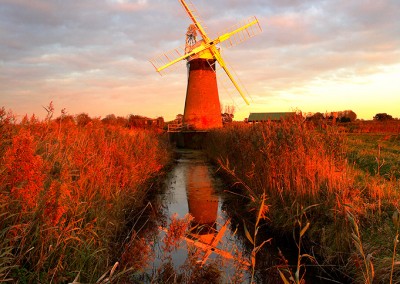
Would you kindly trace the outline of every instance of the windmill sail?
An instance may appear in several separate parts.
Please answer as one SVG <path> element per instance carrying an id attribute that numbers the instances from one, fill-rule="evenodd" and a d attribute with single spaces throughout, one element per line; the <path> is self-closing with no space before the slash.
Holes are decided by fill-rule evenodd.
<path id="1" fill-rule="evenodd" d="M 253 16 L 245 20 L 243 20 L 233 26 L 229 29 L 224 32 L 223 34 L 230 34 L 230 37 L 224 41 L 223 40 L 223 45 L 226 47 L 230 47 L 235 46 L 257 35 L 262 32 L 262 30 L 258 20 L 255 16 Z"/>
<path id="2" fill-rule="evenodd" d="M 221 90 L 219 94 L 220 96 L 221 104 L 226 105 L 234 105 L 238 110 L 242 108 L 246 103 L 241 96 L 237 96 L 237 88 L 233 85 L 231 80 L 225 72 L 216 72 L 218 84 L 218 88 Z M 238 75 L 235 70 L 229 62 L 227 62 L 225 58 L 225 63 L 231 72 L 231 76 L 235 78 L 236 83 L 245 95 L 248 100 L 253 101 L 248 91 Z"/>
<path id="3" fill-rule="evenodd" d="M 182 60 L 181 58 L 185 56 L 185 45 L 182 46 L 174 49 L 173 49 L 167 52 L 162 53 L 158 55 L 151 59 L 150 60 L 150 61 L 157 71 L 161 73 L 162 70 L 159 69 L 163 67 L 163 66 L 170 65 L 174 65 L 169 63 Z"/>
<path id="4" fill-rule="evenodd" d="M 189 1 L 188 4 L 183 0 L 179 0 L 182 5 L 197 28 L 202 37 L 205 41 L 209 41 L 210 40 L 202 24 L 201 24 L 199 19 L 200 19 L 198 15 L 197 10 L 194 5 L 194 4 Z"/>
<path id="5" fill-rule="evenodd" d="M 188 60 L 188 66 L 194 70 L 205 67 L 199 63 L 202 59 L 214 65 L 216 60 L 217 61 L 245 102 L 249 104 L 243 89 L 230 71 L 221 55 L 220 50 L 217 45 L 221 43 L 228 47 L 236 45 L 258 34 L 262 31 L 259 22 L 255 16 L 240 22 L 221 35 L 213 39 L 209 38 L 203 26 L 200 22 L 196 9 L 189 0 L 187 4 L 185 0 L 179 0 L 185 10 L 189 16 L 193 23 L 194 28 L 189 29 L 191 33 L 187 34 L 186 46 L 178 48 L 160 55 L 150 60 L 158 73 L 182 60 Z M 202 40 L 196 42 L 196 35 L 197 31 L 201 35 Z M 207 69 L 215 71 L 215 66 Z M 213 91 L 218 99 L 218 93 Z M 198 77 L 199 81 L 205 79 Z M 202 84 L 197 85 L 202 88 Z M 188 41 L 188 35 L 191 36 Z M 186 103 L 185 105 L 185 113 L 186 111 Z M 213 76 L 209 75 L 210 79 Z M 199 61 L 197 63 L 193 61 Z M 215 87 L 216 88 L 216 80 Z"/>

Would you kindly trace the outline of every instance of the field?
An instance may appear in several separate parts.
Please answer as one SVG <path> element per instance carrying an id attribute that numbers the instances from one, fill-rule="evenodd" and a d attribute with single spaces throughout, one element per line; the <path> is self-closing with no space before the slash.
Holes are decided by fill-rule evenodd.
<path id="1" fill-rule="evenodd" d="M 375 133 L 357 134 L 349 133 L 347 136 L 348 145 L 347 154 L 349 163 L 353 164 L 367 173 L 371 175 L 379 175 L 384 177 L 389 180 L 394 179 L 400 179 L 400 134 L 394 134 L 382 133 L 384 134 Z"/>
<path id="2" fill-rule="evenodd" d="M 170 164 L 173 151 L 160 130 L 129 127 L 123 119 L 93 119 L 85 115 L 69 116 L 62 112 L 60 117 L 53 119 L 54 110 L 49 106 L 47 118 L 26 117 L 17 123 L 14 114 L 0 110 L 0 282 L 39 283 L 64 283 L 74 281 L 88 283 L 105 283 L 110 279 L 124 281 L 124 276 L 134 274 L 151 262 L 152 253 L 149 243 L 138 234 L 133 226 L 145 205 L 146 196 L 155 181 L 162 180 L 166 167 Z M 266 244 L 261 236 L 292 239 L 296 249 L 297 263 L 292 266 L 284 265 L 272 268 L 284 283 L 300 283 L 307 274 L 308 265 L 316 266 L 352 283 L 400 283 L 400 260 L 397 248 L 400 220 L 400 140 L 398 123 L 392 123 L 387 128 L 383 123 L 334 125 L 316 125 L 304 122 L 300 116 L 277 123 L 271 122 L 253 125 L 234 123 L 210 133 L 204 151 L 218 166 L 231 186 L 247 199 L 245 206 L 251 218 L 244 221 L 242 230 L 253 249 L 250 255 L 253 271 L 257 265 L 257 255 Z"/>
<path id="3" fill-rule="evenodd" d="M 232 180 L 248 198 L 248 210 L 254 212 L 254 220 L 246 226 L 249 230 L 246 235 L 254 245 L 252 257 L 256 266 L 257 254 L 262 241 L 255 242 L 257 235 L 263 230 L 276 237 L 289 235 L 297 245 L 298 263 L 293 267 L 287 267 L 279 271 L 283 281 L 300 283 L 306 271 L 305 263 L 316 265 L 322 268 L 328 267 L 331 271 L 353 283 L 400 283 L 399 255 L 396 249 L 399 225 L 400 185 L 398 181 L 399 169 L 399 133 L 349 133 L 349 129 L 342 126 L 332 126 L 316 127 L 312 124 L 304 123 L 301 117 L 276 123 L 269 122 L 252 126 L 237 124 L 211 133 L 206 152 Z"/>
<path id="4" fill-rule="evenodd" d="M 164 167 L 169 163 L 171 151 L 161 134 L 156 131 L 140 129 L 131 129 L 115 124 L 108 124 L 96 119 L 91 119 L 87 116 L 62 116 L 52 120 L 53 109 L 49 108 L 48 116 L 42 122 L 33 116 L 25 118 L 17 124 L 14 115 L 3 108 L 0 113 L 0 282 L 25 283 L 65 283 L 74 281 L 86 283 L 105 283 L 113 276 L 136 269 L 146 263 L 149 254 L 145 253 L 148 247 L 135 233 L 131 226 L 143 204 L 144 200 L 153 180 L 162 175 Z"/>

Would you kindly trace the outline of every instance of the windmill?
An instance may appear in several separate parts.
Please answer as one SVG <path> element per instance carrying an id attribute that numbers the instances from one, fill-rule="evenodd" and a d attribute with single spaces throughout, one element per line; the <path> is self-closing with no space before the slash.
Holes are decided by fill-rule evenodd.
<path id="1" fill-rule="evenodd" d="M 256 16 L 252 17 L 237 25 L 229 31 L 213 39 L 208 36 L 203 26 L 200 22 L 195 8 L 192 3 L 188 4 L 183 0 L 179 0 L 185 10 L 193 23 L 189 27 L 186 34 L 186 42 L 185 46 L 162 54 L 150 60 L 157 72 L 161 72 L 165 69 L 183 60 L 187 60 L 188 74 L 188 80 L 183 120 L 184 124 L 195 130 L 206 130 L 221 127 L 222 125 L 220 105 L 216 75 L 216 61 L 220 65 L 236 89 L 242 97 L 246 104 L 249 104 L 243 90 L 228 68 L 226 63 L 222 57 L 218 45 L 224 43 L 229 47 L 244 41 L 262 31 Z M 200 34 L 201 40 L 197 40 L 197 34 Z"/>

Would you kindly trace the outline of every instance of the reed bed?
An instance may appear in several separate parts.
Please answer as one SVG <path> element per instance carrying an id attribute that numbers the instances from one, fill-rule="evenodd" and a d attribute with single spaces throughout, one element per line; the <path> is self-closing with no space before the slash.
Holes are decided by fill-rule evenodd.
<path id="1" fill-rule="evenodd" d="M 393 251 L 393 243 L 396 233 L 395 225 L 391 220 L 392 214 L 400 208 L 399 199 L 400 186 L 396 179 L 388 180 L 378 175 L 373 176 L 348 163 L 346 135 L 334 126 L 318 127 L 304 121 L 300 115 L 278 122 L 267 122 L 262 124 L 250 125 L 239 123 L 211 132 L 205 150 L 210 158 L 219 164 L 220 168 L 231 177 L 234 184 L 239 184 L 243 193 L 249 198 L 248 211 L 254 211 L 255 225 L 261 217 L 275 235 L 299 235 L 298 229 L 299 210 L 304 223 L 309 224 L 301 236 L 304 240 L 299 251 L 299 256 L 304 252 L 313 253 L 319 265 L 332 265 L 352 282 L 361 283 L 376 281 L 380 283 L 387 283 L 393 262 L 393 283 L 399 283 L 400 279 L 399 255 Z"/>
<path id="2" fill-rule="evenodd" d="M 128 268 L 124 263 L 124 259 L 130 259 L 125 248 L 130 248 L 131 243 L 147 245 L 131 231 L 127 237 L 127 244 L 116 243 L 126 231 L 127 215 L 135 215 L 143 205 L 144 198 L 152 180 L 161 174 L 171 158 L 167 143 L 156 131 L 137 129 L 128 129 L 121 126 L 104 124 L 98 119 L 92 119 L 84 124 L 75 123 L 71 117 L 62 116 L 57 119 L 52 119 L 54 109 L 48 109 L 48 116 L 42 121 L 33 116 L 24 118 L 21 122 L 17 123 L 13 114 L 5 112 L 3 107 L 0 111 L 0 282 L 37 283 L 57 283 L 78 282 L 101 283 Z M 135 258 L 145 261 L 145 255 L 139 253 Z"/>

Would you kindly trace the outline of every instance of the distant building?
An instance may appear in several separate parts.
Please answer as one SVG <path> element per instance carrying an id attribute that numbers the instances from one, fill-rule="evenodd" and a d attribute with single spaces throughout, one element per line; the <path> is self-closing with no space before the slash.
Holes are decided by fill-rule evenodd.
<path id="1" fill-rule="evenodd" d="M 283 119 L 287 118 L 296 114 L 295 112 L 275 112 L 273 113 L 250 113 L 249 118 L 248 116 L 247 122 L 252 123 L 260 122 L 273 121 L 279 121 Z"/>

